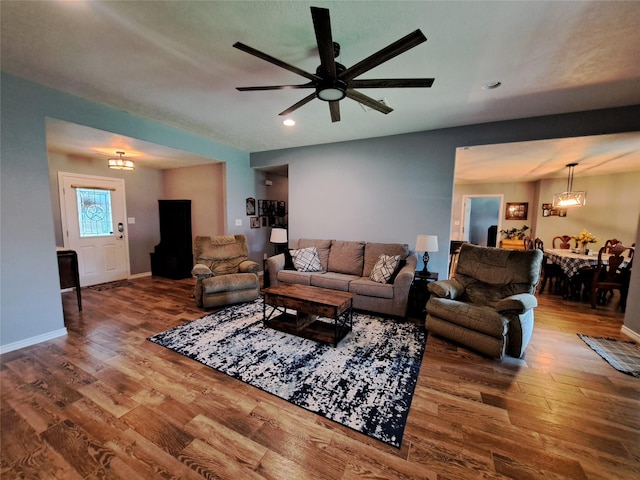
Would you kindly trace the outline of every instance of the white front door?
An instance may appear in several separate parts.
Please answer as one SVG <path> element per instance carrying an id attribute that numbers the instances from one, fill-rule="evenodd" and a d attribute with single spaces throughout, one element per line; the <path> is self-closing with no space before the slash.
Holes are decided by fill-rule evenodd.
<path id="1" fill-rule="evenodd" d="M 80 285 L 85 286 L 125 279 L 130 275 L 124 183 L 123 179 L 59 172 L 58 177 L 64 247 L 77 251 L 79 267 Z"/>

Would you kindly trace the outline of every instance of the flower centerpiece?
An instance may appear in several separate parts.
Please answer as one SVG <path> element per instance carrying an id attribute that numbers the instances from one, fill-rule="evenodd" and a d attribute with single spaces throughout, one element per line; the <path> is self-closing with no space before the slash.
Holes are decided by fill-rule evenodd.
<path id="1" fill-rule="evenodd" d="M 527 225 L 523 225 L 520 229 L 514 228 L 509 229 L 505 230 L 500 230 L 503 239 L 512 240 L 523 240 L 525 236 L 526 232 L 529 228 Z"/>
<path id="2" fill-rule="evenodd" d="M 588 244 L 591 243 L 595 243 L 599 241 L 599 239 L 591 233 L 584 229 L 580 233 L 580 234 L 576 236 L 571 236 L 581 248 L 581 251 L 584 253 Z"/>

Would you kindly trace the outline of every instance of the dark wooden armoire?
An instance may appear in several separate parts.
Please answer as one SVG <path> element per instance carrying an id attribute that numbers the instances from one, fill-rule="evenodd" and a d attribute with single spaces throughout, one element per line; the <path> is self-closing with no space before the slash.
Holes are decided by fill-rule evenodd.
<path id="1" fill-rule="evenodd" d="M 150 254 L 152 275 L 175 279 L 181 279 L 190 277 L 193 264 L 192 233 L 191 222 L 191 200 L 158 200 L 159 207 L 160 243 L 154 247 L 154 252 Z"/>

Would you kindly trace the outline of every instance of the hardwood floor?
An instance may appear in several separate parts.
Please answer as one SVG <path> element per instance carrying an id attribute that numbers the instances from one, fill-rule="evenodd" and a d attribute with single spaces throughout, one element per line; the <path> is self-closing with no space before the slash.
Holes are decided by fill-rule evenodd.
<path id="1" fill-rule="evenodd" d="M 546 294 L 540 295 L 534 335 L 523 359 L 490 360 L 434 336 L 429 338 L 401 449 L 387 446 L 145 340 L 148 336 L 204 315 L 191 298 L 192 280 L 176 281 L 150 277 L 133 280 L 133 286 L 98 292 L 83 288 L 83 313 L 78 312 L 73 291 L 62 294 L 68 336 L 2 355 L 1 360 L 1 451 L 0 476 L 4 479 L 24 478 L 71 479 L 342 479 L 640 479 L 640 380 L 615 371 L 577 337 L 576 333 L 623 338 L 620 332 L 623 316 L 612 306 L 592 310 L 589 305 Z"/>

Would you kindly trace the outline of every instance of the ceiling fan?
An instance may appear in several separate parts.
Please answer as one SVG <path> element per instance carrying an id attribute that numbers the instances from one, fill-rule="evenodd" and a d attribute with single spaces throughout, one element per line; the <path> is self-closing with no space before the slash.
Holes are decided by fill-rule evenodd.
<path id="1" fill-rule="evenodd" d="M 419 29 L 409 34 L 348 68 L 335 61 L 340 51 L 340 45 L 332 40 L 329 10 L 324 8 L 311 7 L 311 11 L 321 65 L 312 74 L 239 42 L 234 43 L 234 47 L 311 80 L 307 83 L 296 85 L 288 85 L 237 87 L 238 91 L 250 91 L 315 88 L 315 91 L 279 114 L 283 116 L 291 113 L 316 98 L 328 102 L 332 122 L 340 122 L 340 112 L 339 101 L 346 97 L 387 115 L 394 109 L 356 90 L 366 88 L 430 88 L 434 82 L 434 78 L 398 79 L 357 79 L 354 78 L 428 40 Z"/>

